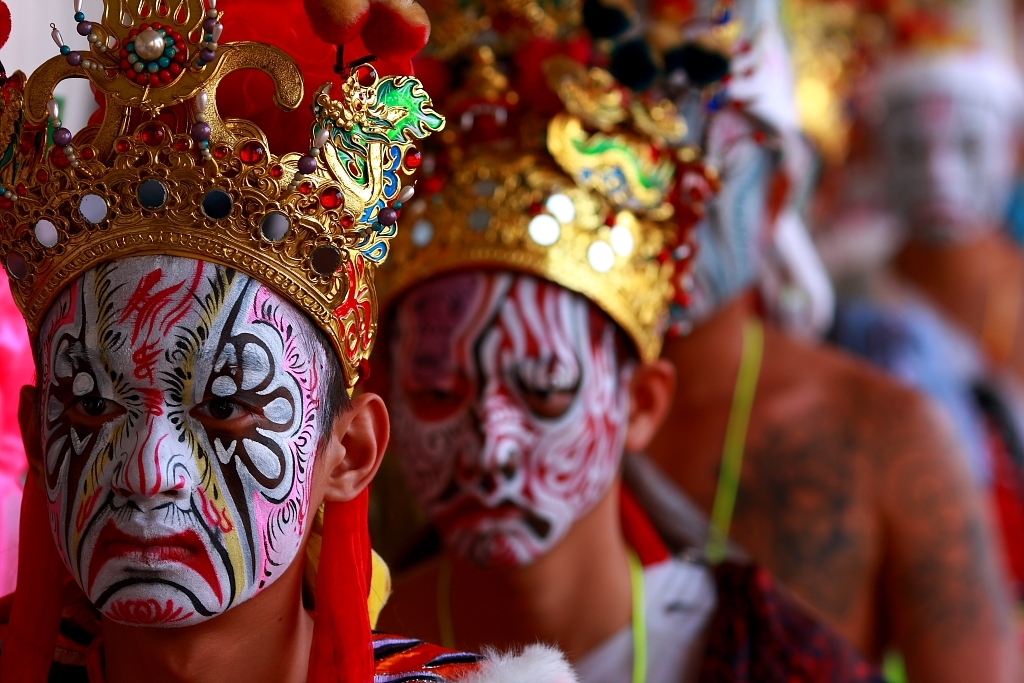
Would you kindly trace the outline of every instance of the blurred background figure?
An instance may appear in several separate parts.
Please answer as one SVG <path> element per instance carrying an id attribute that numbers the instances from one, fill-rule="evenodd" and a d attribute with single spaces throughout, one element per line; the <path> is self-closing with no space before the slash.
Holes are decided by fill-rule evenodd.
<path id="1" fill-rule="evenodd" d="M 973 479 L 990 501 L 1005 563 L 1015 583 L 1018 600 L 1024 596 L 1024 421 L 1021 382 L 1024 372 L 1024 255 L 1007 230 L 1007 216 L 1016 176 L 1021 127 L 1024 122 L 1024 85 L 1013 61 L 1011 8 L 990 1 L 964 5 L 931 7 L 883 6 L 863 11 L 846 29 L 856 51 L 846 65 L 849 106 L 846 111 L 854 143 L 841 184 L 861 184 L 860 205 L 851 206 L 849 188 L 837 203 L 825 206 L 823 243 L 843 296 L 833 335 L 837 342 L 927 393 L 944 408 L 967 457 Z M 876 248 L 862 251 L 859 261 L 852 248 L 860 239 Z M 874 40 L 866 45 L 865 22 L 873 27 Z M 836 154 L 843 155 L 846 142 L 836 139 Z"/>
<path id="2" fill-rule="evenodd" d="M 6 277 L 0 277 L 0 596 L 13 592 L 16 582 L 19 524 L 22 492 L 27 470 L 27 462 L 19 428 L 17 414 L 21 387 L 34 381 L 34 365 L 25 324 L 12 298 Z M 35 68 L 36 63 L 24 64 L 14 58 L 22 55 L 10 47 L 3 49 L 11 37 L 12 17 L 10 7 L 0 1 L 0 60 L 7 60 L 7 65 L 0 61 L 0 79 L 6 80 L 6 68 L 16 69 L 26 67 Z M 0 135 L 13 133 L 13 129 L 4 134 L 3 119 L 3 103 L 0 101 Z M 6 148 L 9 140 L 2 140 L 0 146 Z M 0 197 L 0 202 L 11 200 Z"/>
<path id="3" fill-rule="evenodd" d="M 689 382 L 680 382 L 670 416 L 645 455 L 626 459 L 626 481 L 645 496 L 659 499 L 666 513 L 654 521 L 673 521 L 662 533 L 684 535 L 729 556 L 748 554 L 766 566 L 795 593 L 874 661 L 895 649 L 904 653 L 910 681 L 1016 681 L 1016 650 L 1010 627 L 1012 611 L 980 496 L 972 483 L 966 459 L 942 416 L 926 398 L 843 353 L 812 342 L 831 322 L 831 290 L 799 219 L 817 171 L 816 154 L 808 150 L 794 98 L 794 77 L 780 20 L 773 6 L 757 30 L 779 36 L 735 69 L 729 95 L 745 103 L 745 115 L 726 107 L 707 112 L 706 155 L 721 177 L 722 189 L 709 203 L 699 234 L 691 306 L 676 309 L 673 321 L 677 338 L 667 341 L 663 354 Z"/>
<path id="4" fill-rule="evenodd" d="M 21 495 L 27 471 L 27 462 L 18 422 L 18 403 L 21 387 L 34 381 L 34 365 L 24 321 L 12 300 L 6 278 L 0 278 L 0 363 L 0 594 L 9 594 L 15 587 Z"/>

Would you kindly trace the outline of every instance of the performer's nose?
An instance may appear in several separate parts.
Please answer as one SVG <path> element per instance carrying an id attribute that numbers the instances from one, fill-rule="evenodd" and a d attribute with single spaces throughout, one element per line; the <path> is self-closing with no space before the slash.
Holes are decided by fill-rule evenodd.
<path id="1" fill-rule="evenodd" d="M 487 397 L 480 407 L 480 423 L 483 434 L 483 444 L 474 467 L 478 485 L 484 494 L 497 501 L 508 496 L 509 490 L 518 486 L 524 458 L 534 438 L 525 422 L 521 410 L 509 397 L 496 393 Z"/>
<path id="2" fill-rule="evenodd" d="M 115 495 L 129 501 L 144 512 L 164 506 L 170 503 L 186 504 L 191 495 L 191 478 L 186 467 L 181 466 L 187 461 L 176 449 L 179 444 L 172 427 L 166 420 L 150 416 L 134 441 L 134 446 L 115 476 L 112 486 Z"/>

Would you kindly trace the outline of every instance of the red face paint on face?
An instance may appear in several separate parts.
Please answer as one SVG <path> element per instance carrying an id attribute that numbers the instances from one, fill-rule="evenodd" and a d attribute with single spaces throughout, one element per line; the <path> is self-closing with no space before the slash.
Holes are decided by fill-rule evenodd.
<path id="1" fill-rule="evenodd" d="M 589 512 L 609 490 L 618 472 L 627 425 L 629 402 L 627 388 L 633 365 L 618 367 L 615 342 L 616 327 L 583 298 L 559 286 L 527 276 L 476 272 L 438 278 L 406 296 L 398 309 L 391 354 L 394 363 L 392 412 L 397 453 L 410 485 L 446 541 L 452 548 L 481 565 L 527 565 L 554 547 L 577 519 Z"/>
<path id="2" fill-rule="evenodd" d="M 307 522 L 312 468 L 322 429 L 319 418 L 328 349 L 323 348 L 306 316 L 256 281 L 220 267 L 186 258 L 128 258 L 91 270 L 57 299 L 43 326 L 41 391 L 46 483 L 55 538 L 67 566 L 95 606 L 111 619 L 140 625 L 181 626 L 211 618 L 258 593 L 282 574 L 297 557 Z"/>

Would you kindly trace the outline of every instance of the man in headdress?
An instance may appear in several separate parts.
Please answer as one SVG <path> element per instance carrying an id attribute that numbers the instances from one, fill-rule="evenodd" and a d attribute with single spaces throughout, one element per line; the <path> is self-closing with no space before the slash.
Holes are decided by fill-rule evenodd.
<path id="1" fill-rule="evenodd" d="M 31 465 L 23 507 L 17 591 L 2 603 L 0 676 L 5 683 L 167 681 L 368 682 L 409 678 L 449 681 L 533 680 L 573 683 L 559 654 L 539 646 L 520 657 L 482 659 L 403 638 L 371 634 L 371 623 L 386 596 L 386 567 L 370 559 L 366 489 L 378 467 L 390 435 L 387 410 L 375 394 L 351 396 L 375 335 L 374 271 L 387 254 L 403 177 L 417 164 L 414 143 L 444 125 L 418 81 L 400 74 L 428 34 L 427 20 L 417 5 L 307 3 L 326 44 L 313 36 L 301 4 L 276 2 L 255 20 L 271 24 L 283 40 L 303 36 L 305 48 L 337 60 L 341 94 L 334 100 L 329 85 L 306 98 L 302 72 L 285 51 L 258 42 L 220 43 L 228 3 L 130 4 L 109 0 L 95 22 L 76 4 L 75 22 L 86 52 L 73 49 L 54 28 L 61 55 L 44 64 L 27 83 L 20 73 L 4 82 L 0 130 L 7 131 L 0 175 L 0 257 L 34 342 L 39 382 L 22 390 L 20 420 Z M 281 129 L 223 117 L 215 102 L 223 77 L 240 68 L 257 68 L 271 78 L 276 105 L 290 110 L 309 103 L 313 116 L 297 122 L 303 147 L 284 155 L 275 141 Z M 64 77 L 89 77 L 105 102 L 98 126 L 75 134 L 63 126 L 53 90 Z M 343 45 L 358 59 L 363 42 L 378 54 L 377 68 L 344 62 Z M 392 49 L 379 41 L 381 23 L 405 39 Z"/>
<path id="2" fill-rule="evenodd" d="M 381 271 L 382 302 L 390 312 L 380 358 L 395 416 L 395 453 L 411 491 L 428 515 L 436 534 L 411 557 L 382 622 L 458 646 L 500 645 L 542 639 L 564 648 L 584 681 L 877 681 L 849 645 L 801 613 L 762 570 L 746 565 L 724 565 L 712 573 L 696 548 L 675 556 L 619 476 L 623 453 L 645 448 L 669 408 L 674 378 L 672 366 L 658 358 L 673 281 L 688 272 L 693 202 L 711 192 L 715 181 L 694 147 L 700 133 L 679 111 L 713 93 L 728 69 L 728 53 L 713 38 L 731 19 L 681 16 L 683 43 L 660 45 L 650 38 L 666 26 L 634 26 L 628 8 L 584 4 L 589 35 L 576 31 L 573 14 L 518 14 L 513 2 L 480 9 L 442 2 L 433 18 L 460 39 L 437 44 L 419 73 L 445 73 L 453 86 L 444 113 L 459 125 L 439 145 L 427 150 L 422 198 L 401 208 L 412 227 L 396 237 L 401 255 Z M 661 49 L 665 62 L 692 69 L 691 82 L 674 87 L 647 57 Z M 503 16 L 502 24 L 488 31 L 489 16 Z M 593 36 L 614 44 L 606 55 Z"/>
<path id="3" fill-rule="evenodd" d="M 880 203 L 897 218 L 901 234 L 889 259 L 848 286 L 834 334 L 836 341 L 932 396 L 947 411 L 966 452 L 973 480 L 994 501 L 1006 562 L 1014 579 L 1017 599 L 1024 598 L 1024 407 L 1021 380 L 1024 375 L 1020 319 L 1024 311 L 1024 255 L 1004 228 L 1018 161 L 1020 133 L 1024 119 L 1024 85 L 1013 61 L 973 39 L 970 31 L 953 23 L 950 16 L 922 13 L 921 31 L 901 33 L 902 40 L 880 56 L 865 85 L 859 114 L 874 143 L 870 157 L 886 190 Z M 1009 26 L 997 32 L 1006 38 Z"/>
<path id="4" fill-rule="evenodd" d="M 17 418 L 17 404 L 20 387 L 32 380 L 33 373 L 31 352 L 20 313 L 15 305 L 6 282 L 0 282 L 0 350 L 5 361 L 0 366 L 0 595 L 13 591 L 17 564 L 18 526 L 21 497 L 27 466 Z M 11 19 L 9 8 L 0 2 L 0 49 L 10 36 Z M 0 63 L 0 79 L 7 77 Z"/>
<path id="5" fill-rule="evenodd" d="M 672 362 L 680 376 L 700 376 L 700 382 L 681 383 L 664 429 L 647 450 L 648 458 L 636 458 L 627 465 L 627 480 L 656 498 L 674 532 L 711 546 L 713 556 L 752 556 L 875 662 L 893 647 L 904 653 L 911 681 L 1011 680 L 1017 660 L 1005 587 L 987 521 L 958 446 L 942 418 L 924 398 L 840 353 L 800 340 L 763 321 L 756 283 L 778 211 L 785 202 L 787 182 L 769 148 L 754 143 L 753 134 L 770 123 L 785 136 L 788 118 L 758 110 L 756 96 L 750 101 L 754 117 L 710 116 L 707 152 L 722 175 L 722 190 L 711 202 L 700 228 L 691 307 L 673 312 L 679 335 L 667 341 L 662 357 Z M 782 86 L 768 79 L 765 88 Z"/>

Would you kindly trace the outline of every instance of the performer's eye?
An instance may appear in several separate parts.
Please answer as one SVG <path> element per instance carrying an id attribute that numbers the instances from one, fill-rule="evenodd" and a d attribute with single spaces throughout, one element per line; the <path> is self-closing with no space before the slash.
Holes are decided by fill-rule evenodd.
<path id="1" fill-rule="evenodd" d="M 196 408 L 200 419 L 204 418 L 219 422 L 229 422 L 250 416 L 252 413 L 246 407 L 235 401 L 228 398 L 218 397 L 207 401 Z"/>
<path id="2" fill-rule="evenodd" d="M 82 406 L 84 411 L 91 416 L 99 416 L 106 412 L 107 406 L 107 400 L 93 396 L 87 396 L 82 398 Z"/>
<path id="3" fill-rule="evenodd" d="M 529 409 L 540 417 L 552 419 L 564 415 L 572 404 L 577 392 L 576 388 L 569 390 L 560 390 L 532 388 L 524 385 L 520 387 L 520 392 Z"/>
<path id="4" fill-rule="evenodd" d="M 560 417 L 568 411 L 580 389 L 581 379 L 578 369 L 562 364 L 549 364 L 538 369 L 528 366 L 522 366 L 518 369 L 516 381 L 519 394 L 531 412 L 542 418 L 552 419 Z"/>
<path id="5" fill-rule="evenodd" d="M 469 397 L 469 381 L 461 374 L 435 386 L 405 387 L 405 394 L 411 408 L 419 418 L 427 420 L 440 420 L 451 416 L 464 406 Z"/>
<path id="6" fill-rule="evenodd" d="M 124 410 L 118 403 L 95 395 L 87 395 L 79 398 L 71 405 L 68 412 L 72 420 L 81 423 L 93 425 L 99 425 L 122 414 Z"/>

